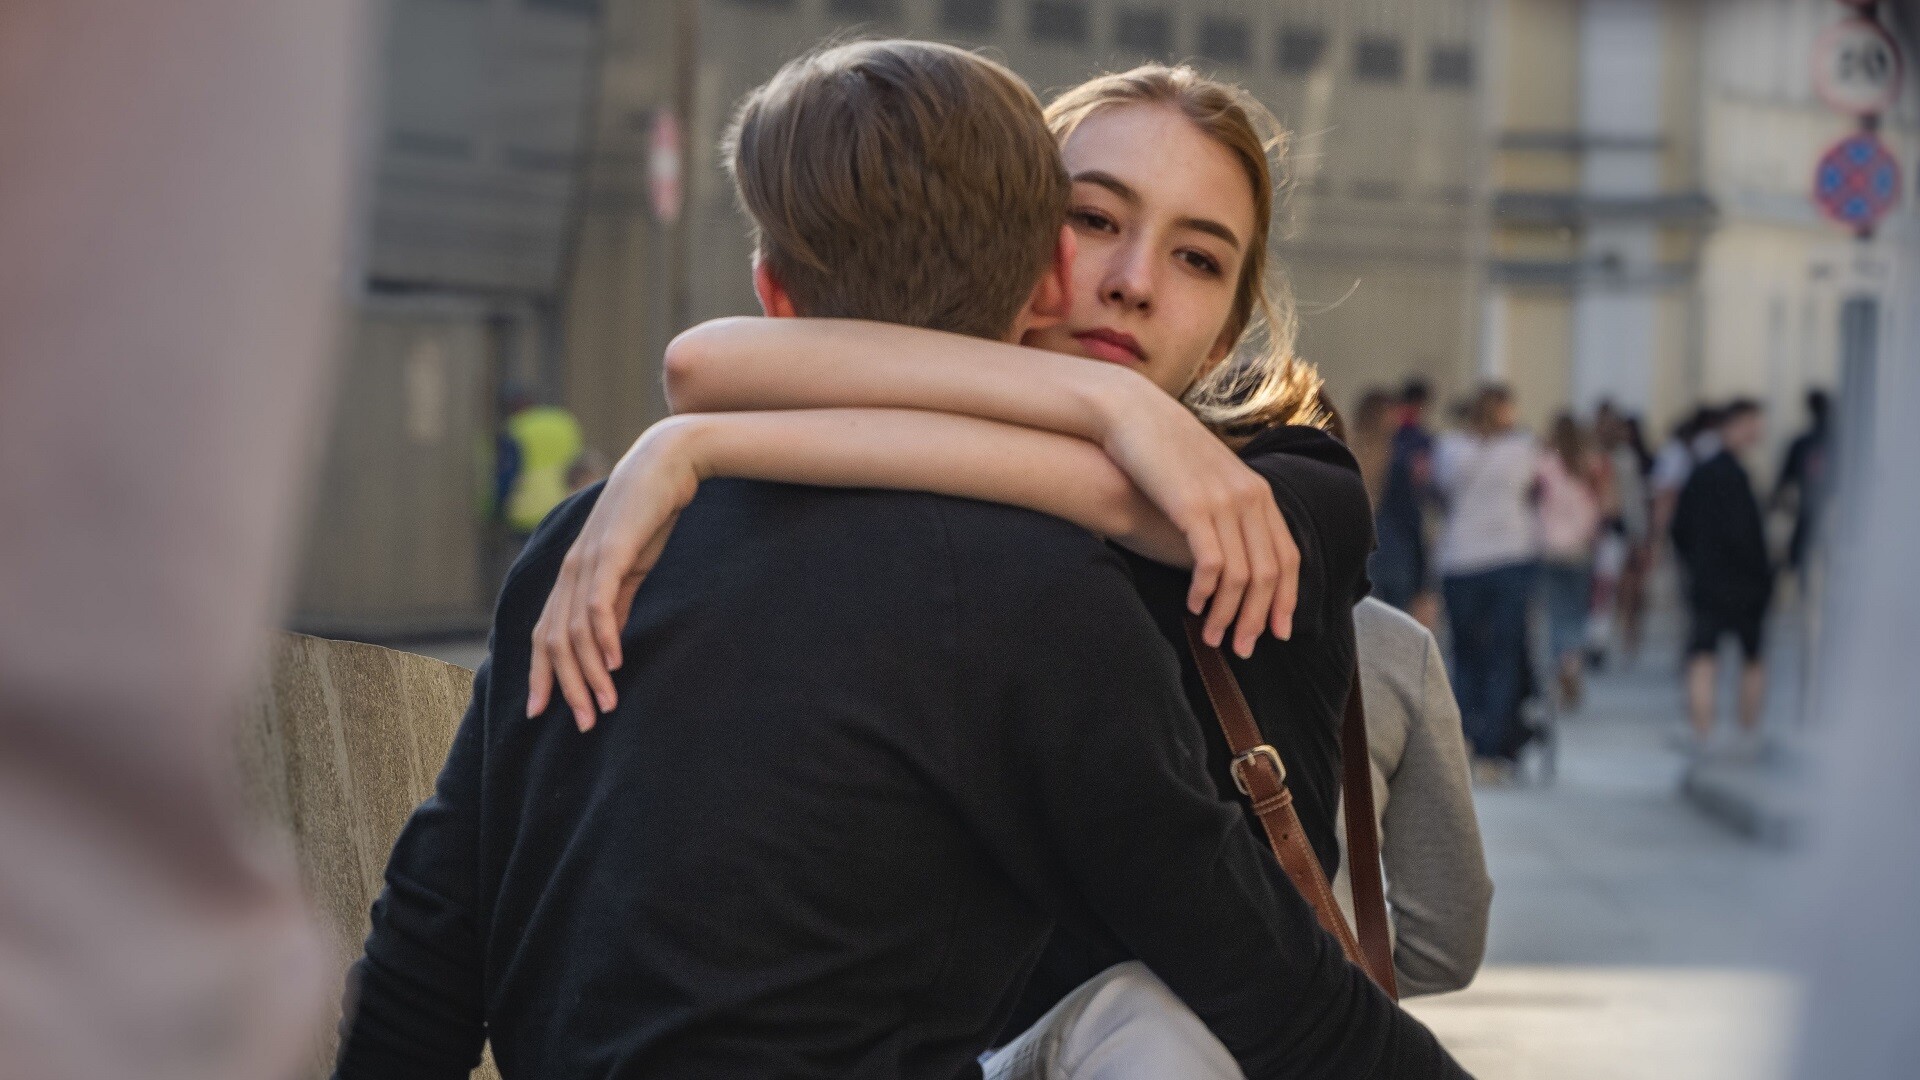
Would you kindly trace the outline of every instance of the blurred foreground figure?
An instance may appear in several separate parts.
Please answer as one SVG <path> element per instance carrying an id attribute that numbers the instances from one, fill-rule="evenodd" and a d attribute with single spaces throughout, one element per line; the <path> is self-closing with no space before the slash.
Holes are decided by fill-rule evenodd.
<path id="1" fill-rule="evenodd" d="M 0 499 L 0 1070 L 9 1080 L 206 1079 L 281 1076 L 306 1047 L 321 957 L 290 875 L 235 825 L 228 750 L 235 705 L 264 641 L 325 383 L 331 317 L 339 302 L 358 0 L 7 0 L 0 13 Z"/>
<path id="2" fill-rule="evenodd" d="M 1872 417 L 1841 416 L 1842 423 L 1873 423 L 1878 432 L 1870 463 L 1844 460 L 1843 495 L 1851 520 L 1833 557 L 1832 638 L 1823 653 L 1822 699 L 1816 705 L 1830 725 L 1816 855 L 1808 869 L 1813 891 L 1801 924 L 1790 929 L 1805 945 L 1804 1038 L 1797 1075 L 1811 1079 L 1912 1076 L 1920 1037 L 1920 997 L 1912 989 L 1920 965 L 1920 925 L 1912 916 L 1920 897 L 1920 792 L 1913 779 L 1920 756 L 1920 725 L 1913 722 L 1920 698 L 1920 666 L 1913 663 L 1915 632 L 1920 626 L 1920 576 L 1913 563 L 1913 545 L 1920 532 L 1920 499 L 1915 499 L 1911 462 L 1920 456 L 1920 428 L 1909 421 L 1920 412 L 1920 360 L 1909 335 L 1885 356 Z M 1911 52 L 1920 2 L 1905 0 L 1891 5 L 1900 34 Z M 1920 259 L 1911 248 L 1901 253 L 1903 288 L 1912 289 Z"/>

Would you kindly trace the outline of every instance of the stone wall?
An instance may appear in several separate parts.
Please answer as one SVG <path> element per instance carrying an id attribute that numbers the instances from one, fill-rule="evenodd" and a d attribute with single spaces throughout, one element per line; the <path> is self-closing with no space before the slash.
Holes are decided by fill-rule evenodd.
<path id="1" fill-rule="evenodd" d="M 275 640 L 269 677 L 248 709 L 239 749 L 248 797 L 263 819 L 291 833 L 309 896 L 333 943 L 338 976 L 360 955 L 390 850 L 408 815 L 430 792 L 471 694 L 472 672 L 440 661 L 369 645 L 283 633 Z M 325 1077 L 331 1072 L 339 1013 L 336 1004 L 316 1045 L 312 1076 Z M 489 1055 L 474 1077 L 498 1080 Z"/>

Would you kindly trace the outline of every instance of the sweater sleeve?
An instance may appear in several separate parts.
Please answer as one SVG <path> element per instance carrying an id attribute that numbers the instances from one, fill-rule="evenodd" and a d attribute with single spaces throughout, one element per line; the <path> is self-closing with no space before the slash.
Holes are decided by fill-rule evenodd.
<path id="1" fill-rule="evenodd" d="M 386 887 L 375 902 L 364 956 L 350 970 L 335 1079 L 345 1080 L 464 1080 L 479 1062 L 485 1035 L 483 1000 L 483 944 L 476 889 L 478 856 L 483 730 L 490 665 L 483 665 L 476 678 L 473 700 L 459 728 L 433 794 L 412 813 L 397 842 L 385 872 Z"/>
<path id="2" fill-rule="evenodd" d="M 1391 795 L 1384 814 L 1382 852 L 1396 932 L 1395 966 L 1404 996 L 1459 990 L 1471 982 L 1484 956 L 1492 891 L 1473 802 L 1460 714 L 1434 638 L 1425 632 L 1418 697 L 1408 703 L 1407 743 L 1398 768 L 1389 780 Z"/>

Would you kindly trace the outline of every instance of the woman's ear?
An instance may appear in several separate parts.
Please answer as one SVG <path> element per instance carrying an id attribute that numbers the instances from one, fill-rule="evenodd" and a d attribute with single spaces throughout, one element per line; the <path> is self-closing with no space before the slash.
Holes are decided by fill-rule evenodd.
<path id="1" fill-rule="evenodd" d="M 797 312 L 790 296 L 769 265 L 762 259 L 756 256 L 753 263 L 752 273 L 755 292 L 766 316 L 776 318 L 797 318 Z"/>

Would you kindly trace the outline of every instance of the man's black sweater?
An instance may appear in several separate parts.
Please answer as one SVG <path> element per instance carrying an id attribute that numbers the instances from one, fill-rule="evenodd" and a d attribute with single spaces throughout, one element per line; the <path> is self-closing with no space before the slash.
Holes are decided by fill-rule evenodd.
<path id="1" fill-rule="evenodd" d="M 581 736 L 557 709 L 531 721 L 523 716 L 532 624 L 598 489 L 564 504 L 532 539 L 501 596 L 492 650 L 434 795 L 414 813 L 391 858 L 343 1034 L 340 1078 L 463 1078 L 488 1038 L 505 1077 L 970 1077 L 1055 922 L 1102 928 L 1143 959 L 1221 1036 L 1250 1077 L 1462 1077 L 1430 1036 L 1350 966 L 1208 776 L 1201 733 L 1181 694 L 1177 667 L 1117 557 L 1086 532 L 1036 513 L 936 496 L 709 482 L 684 513 L 624 632 L 619 708 Z"/>

